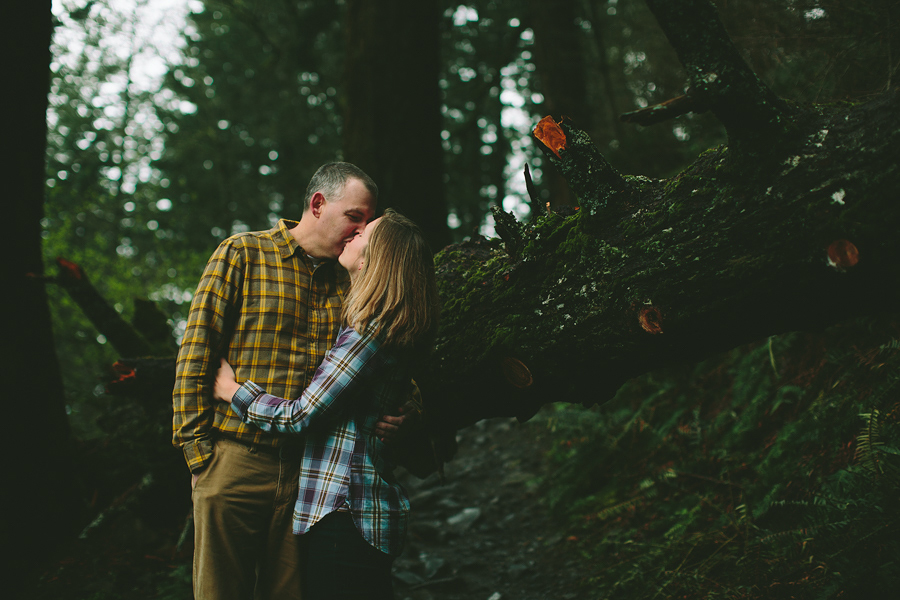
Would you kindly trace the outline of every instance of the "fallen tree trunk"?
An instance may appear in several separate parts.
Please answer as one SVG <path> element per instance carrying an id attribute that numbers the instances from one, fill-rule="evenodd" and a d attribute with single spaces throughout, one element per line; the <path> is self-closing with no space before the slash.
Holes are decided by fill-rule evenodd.
<path id="1" fill-rule="evenodd" d="M 56 260 L 60 272 L 54 277 L 42 277 L 43 282 L 55 284 L 63 288 L 96 328 L 110 343 L 117 352 L 125 356 L 145 356 L 153 354 L 171 352 L 174 346 L 171 331 L 164 316 L 151 301 L 135 299 L 135 317 L 132 324 L 125 320 L 94 286 L 80 265 L 58 256 Z"/>
<path id="2" fill-rule="evenodd" d="M 490 416 L 531 416 L 541 405 L 556 401 L 599 403 L 609 400 L 626 380 L 662 366 L 700 359 L 712 353 L 781 332 L 822 327 L 860 314 L 895 309 L 900 271 L 900 211 L 897 194 L 900 176 L 890 149 L 900 134 L 896 93 L 864 106 L 811 109 L 792 141 L 765 159 L 741 156 L 724 147 L 708 151 L 693 166 L 672 180 L 622 179 L 627 187 L 610 192 L 610 199 L 627 198 L 618 208 L 606 206 L 592 214 L 584 206 L 575 217 L 545 216 L 532 226 L 506 227 L 505 241 L 479 241 L 448 248 L 438 258 L 444 312 L 434 368 L 422 382 L 423 390 L 441 407 L 439 420 L 456 429 Z M 558 160 L 562 170 L 578 169 L 568 180 L 581 176 L 594 146 L 580 143 L 581 134 L 563 126 L 568 140 L 576 139 Z M 589 179 L 581 189 L 598 183 Z"/>
<path id="3" fill-rule="evenodd" d="M 420 382 L 426 398 L 431 398 L 433 422 L 450 432 L 485 418 L 499 416 L 531 417 L 543 404 L 559 401 L 593 404 L 608 401 L 629 378 L 668 365 L 698 360 L 713 353 L 785 331 L 823 327 L 858 315 L 896 309 L 900 268 L 899 173 L 894 153 L 900 134 L 900 100 L 895 90 L 863 105 L 795 106 L 775 97 L 743 63 L 707 0 L 649 3 L 690 73 L 691 106 L 712 110 L 729 132 L 729 145 L 707 151 L 690 167 L 670 181 L 621 176 L 610 167 L 584 133 L 552 120 L 544 120 L 535 133 L 580 198 L 580 212 L 571 218 L 550 214 L 527 226 L 495 210 L 502 242 L 482 240 L 448 248 L 437 258 L 444 317 L 432 370 Z"/>

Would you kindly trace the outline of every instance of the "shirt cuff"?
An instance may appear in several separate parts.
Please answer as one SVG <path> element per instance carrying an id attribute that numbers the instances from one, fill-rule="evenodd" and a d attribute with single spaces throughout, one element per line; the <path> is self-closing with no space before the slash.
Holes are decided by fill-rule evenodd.
<path id="1" fill-rule="evenodd" d="M 207 437 L 190 441 L 183 444 L 182 448 L 186 462 L 190 471 L 195 474 L 203 470 L 212 456 L 212 441 Z"/>
<path id="2" fill-rule="evenodd" d="M 249 408 L 250 404 L 260 396 L 266 392 L 253 382 L 248 380 L 241 385 L 232 398 L 231 405 L 233 409 L 242 419 L 246 421 L 246 415 Z"/>

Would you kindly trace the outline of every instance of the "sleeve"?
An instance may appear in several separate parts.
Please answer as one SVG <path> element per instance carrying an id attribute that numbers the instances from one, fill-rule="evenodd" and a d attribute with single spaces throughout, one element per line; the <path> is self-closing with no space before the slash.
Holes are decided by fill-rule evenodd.
<path id="1" fill-rule="evenodd" d="M 211 432 L 215 416 L 214 404 L 211 397 L 218 357 L 222 354 L 230 336 L 229 324 L 239 308 L 246 259 L 241 249 L 231 239 L 221 244 L 208 262 L 192 300 L 185 332 L 176 363 L 176 379 L 173 394 L 173 444 L 182 449 L 189 468 L 193 473 L 201 471 L 206 465 L 212 454 Z"/>
<path id="2" fill-rule="evenodd" d="M 318 420 L 340 412 L 354 396 L 354 392 L 375 372 L 382 359 L 380 341 L 370 334 L 361 335 L 351 328 L 345 328 L 340 334 L 335 345 L 326 355 L 309 385 L 298 399 L 286 400 L 268 394 L 253 382 L 245 382 L 232 398 L 231 408 L 246 422 L 254 425 L 265 431 L 276 431 L 288 433 L 301 433 Z"/>

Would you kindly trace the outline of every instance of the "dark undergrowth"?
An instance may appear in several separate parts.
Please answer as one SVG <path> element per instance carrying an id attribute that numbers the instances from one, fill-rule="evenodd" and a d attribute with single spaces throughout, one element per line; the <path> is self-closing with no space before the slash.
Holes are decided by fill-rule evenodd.
<path id="1" fill-rule="evenodd" d="M 734 350 L 693 366 L 651 374 L 632 381 L 607 406 L 591 409 L 562 404 L 541 415 L 554 440 L 547 501 L 553 511 L 567 513 L 578 528 L 578 548 L 591 567 L 583 575 L 585 598 L 852 598 L 894 598 L 900 583 L 900 368 L 900 316 L 855 320 L 818 333 L 791 333 Z"/>
<path id="2" fill-rule="evenodd" d="M 819 333 L 791 333 L 734 350 L 698 364 L 651 374 L 629 382 L 609 404 L 591 409 L 563 404 L 548 406 L 524 428 L 523 435 L 540 434 L 542 446 L 549 445 L 547 480 L 533 489 L 546 489 L 545 508 L 570 521 L 558 524 L 566 543 L 556 544 L 549 561 L 573 572 L 566 579 L 580 579 L 580 597 L 610 599 L 717 598 L 877 599 L 896 596 L 900 578 L 900 316 L 854 320 Z M 184 526 L 189 507 L 186 469 L 171 456 L 164 431 L 141 410 L 123 410 L 108 425 L 110 438 L 81 452 L 85 503 L 108 508 L 88 514 L 82 537 L 71 542 L 31 578 L 23 598 L 65 600 L 190 599 L 190 529 Z M 504 547 L 504 526 L 489 531 L 493 546 Z M 496 486 L 497 477 L 489 477 L 481 485 Z M 474 499 L 452 498 L 465 506 Z"/>

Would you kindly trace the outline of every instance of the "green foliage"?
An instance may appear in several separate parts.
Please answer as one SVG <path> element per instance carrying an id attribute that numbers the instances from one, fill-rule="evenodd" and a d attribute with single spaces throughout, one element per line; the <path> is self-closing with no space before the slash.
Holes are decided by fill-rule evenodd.
<path id="1" fill-rule="evenodd" d="M 465 4 L 445 3 L 441 18 L 441 49 L 443 65 L 439 80 L 444 120 L 442 143 L 444 151 L 446 195 L 451 216 L 449 223 L 458 241 L 479 231 L 491 205 L 502 205 L 505 194 L 518 192 L 520 199 L 524 197 L 524 189 L 513 190 L 513 183 L 522 173 L 512 171 L 511 152 L 525 153 L 533 167 L 541 163 L 529 138 L 530 130 L 536 120 L 531 118 L 536 112 L 530 91 L 534 86 L 535 66 L 531 58 L 533 36 L 523 23 L 525 8 L 522 2 L 514 0 L 477 0 Z M 510 117 L 510 107 L 521 103 L 521 123 Z"/>
<path id="2" fill-rule="evenodd" d="M 147 84 L 138 65 L 147 55 L 166 53 L 159 46 L 166 32 L 158 12 L 143 13 L 145 2 L 133 14 L 105 3 L 64 1 L 53 8 L 57 22 L 52 51 L 48 120 L 46 192 L 42 233 L 46 275 L 55 276 L 54 260 L 59 256 L 80 265 L 99 292 L 128 320 L 133 310 L 132 298 L 161 300 L 173 324 L 184 317 L 185 289 L 195 284 L 210 243 L 178 234 L 181 215 L 173 213 L 168 191 L 169 180 L 150 164 L 163 153 L 165 124 L 158 118 L 157 110 L 173 101 L 175 95 Z M 67 395 L 66 400 L 73 432 L 78 439 L 90 439 L 104 435 L 95 420 L 109 409 L 110 400 L 103 395 L 103 383 L 111 378 L 109 367 L 118 356 L 61 287 L 48 283 L 55 341 Z M 199 247 L 204 249 L 200 256 L 190 250 Z"/>
<path id="3" fill-rule="evenodd" d="M 163 84 L 185 102 L 161 109 L 161 118 L 167 129 L 166 153 L 153 162 L 172 181 L 168 193 L 181 220 L 178 238 L 202 240 L 207 258 L 215 244 L 235 232 L 270 228 L 280 217 L 299 219 L 306 185 L 318 165 L 340 157 L 340 86 L 343 51 L 340 8 L 336 3 L 302 3 L 267 0 L 256 3 L 206 1 L 203 8 L 190 14 L 184 37 L 184 63 L 170 69 Z"/>
<path id="4" fill-rule="evenodd" d="M 886 597 L 900 585 L 900 406 L 898 399 L 900 319 L 864 319 L 832 328 L 823 334 L 785 334 L 768 342 L 749 345 L 691 367 L 650 374 L 628 383 L 606 407 L 585 409 L 562 404 L 544 412 L 552 444 L 553 475 L 548 478 L 547 502 L 551 509 L 568 515 L 577 531 L 581 550 L 591 566 L 583 582 L 590 597 L 617 598 L 687 597 L 724 598 L 789 598 Z"/>

